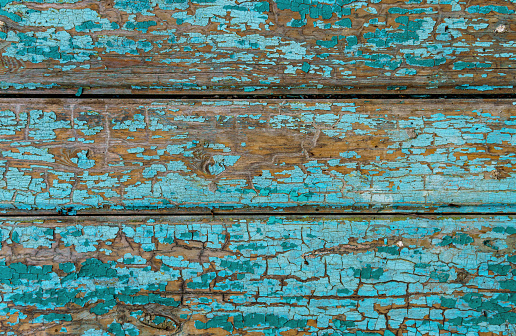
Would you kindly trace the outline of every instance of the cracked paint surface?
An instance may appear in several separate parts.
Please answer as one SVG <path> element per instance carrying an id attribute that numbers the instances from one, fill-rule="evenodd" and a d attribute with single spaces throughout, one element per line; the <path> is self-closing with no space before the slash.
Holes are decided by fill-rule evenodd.
<path id="1" fill-rule="evenodd" d="M 512 216 L 409 217 L 405 216 L 329 216 L 302 216 L 110 217 L 2 218 L 0 224 L 1 241 L 0 258 L 0 330 L 3 335 L 194 335 L 198 334 L 221 335 L 237 334 L 270 335 L 466 335 L 513 335 L 515 330 L 516 275 L 516 221 Z"/>
<path id="2" fill-rule="evenodd" d="M 0 208 L 5 213 L 36 213 L 63 214 L 140 211 L 177 211 L 181 212 L 246 211 L 404 211 L 499 212 L 514 211 L 516 195 L 515 156 L 514 152 L 516 119 L 512 111 L 514 102 L 507 100 L 426 100 L 423 106 L 419 100 L 335 100 L 331 101 L 261 100 L 156 100 L 152 102 L 132 100 L 34 100 L 0 101 Z"/>
<path id="3" fill-rule="evenodd" d="M 347 335 L 376 336 L 425 335 L 516 335 L 516 218 L 503 214 L 516 212 L 515 102 L 511 100 L 219 100 L 141 100 L 35 99 L 0 99 L 0 212 L 11 216 L 0 218 L 0 335 L 82 335 L 86 336 L 161 335 Z M 409 0 L 272 0 L 268 1 L 214 0 L 0 0 L 0 89 L 2 93 L 71 93 L 77 95 L 101 93 L 323 93 L 513 93 L 515 0 Z M 353 212 L 400 212 L 414 215 L 357 215 Z M 456 216 L 430 215 L 434 212 L 464 213 Z M 184 216 L 159 216 L 168 212 Z"/>
<path id="4" fill-rule="evenodd" d="M 515 51 L 514 16 L 516 5 L 512 0 L 481 1 L 441 0 L 400 1 L 396 0 L 303 0 L 242 1 L 238 0 L 122 0 L 82 1 L 35 0 L 31 1 L 3 0 L 0 4 L 0 63 L 0 88 L 5 92 L 27 92 L 39 90 L 75 93 L 80 86 L 87 93 L 164 93 L 183 92 L 324 93 L 382 93 L 391 90 L 407 93 L 513 93 Z"/>

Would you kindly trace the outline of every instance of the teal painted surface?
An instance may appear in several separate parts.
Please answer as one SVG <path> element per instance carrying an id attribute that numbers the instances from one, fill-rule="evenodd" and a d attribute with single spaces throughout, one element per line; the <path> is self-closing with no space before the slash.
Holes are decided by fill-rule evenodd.
<path id="1" fill-rule="evenodd" d="M 516 223 L 513 217 L 325 217 L 316 216 L 228 217 L 122 217 L 39 219 L 4 218 L 1 222 L 0 321 L 5 335 L 17 335 L 21 326 L 48 335 L 170 335 L 177 331 L 187 334 L 207 332 L 214 335 L 235 334 L 277 335 L 286 331 L 307 335 L 447 335 L 513 335 L 515 326 Z"/>
<path id="2" fill-rule="evenodd" d="M 2 77 L 0 88 L 10 92 L 37 90 L 65 90 L 74 94 L 80 86 L 87 92 L 229 92 L 233 91 L 258 93 L 267 92 L 385 92 L 392 85 L 403 92 L 513 92 L 514 62 L 515 52 L 513 31 L 515 3 L 509 0 L 483 1 L 434 0 L 400 1 L 316 0 L 296 1 L 176 0 L 130 1 L 124 0 L 87 2 L 46 0 L 30 1 L 3 0 L 0 4 L 0 52 Z"/>
<path id="3" fill-rule="evenodd" d="M 202 211 L 208 214 L 210 210 L 282 211 L 313 210 L 330 211 L 450 211 L 454 212 L 515 211 L 516 183 L 514 150 L 516 125 L 512 101 L 425 101 L 424 107 L 419 100 L 393 101 L 364 101 L 358 100 L 322 102 L 240 100 L 230 101 L 111 101 L 65 100 L 46 106 L 42 100 L 26 101 L 13 105 L 8 101 L 2 102 L 0 120 L 0 208 L 7 213 L 28 213 L 39 212 L 68 214 L 110 211 Z"/>
<path id="4" fill-rule="evenodd" d="M 0 212 L 12 215 L 60 214 L 69 217 L 0 217 L 0 335 L 285 335 L 386 335 L 516 335 L 516 219 L 502 214 L 516 211 L 515 121 L 513 100 L 368 100 L 298 101 L 290 100 L 116 100 L 0 99 Z M 78 97 L 93 93 L 218 93 L 513 93 L 515 0 L 478 1 L 434 0 L 313 1 L 159 0 L 126 1 L 36 0 L 30 1 L 0 0 L 0 92 L 68 92 Z M 210 213 L 214 216 L 197 217 L 69 216 L 78 214 L 185 213 Z M 376 212 L 418 212 L 419 216 L 342 216 L 335 213 Z M 464 214 L 456 217 L 428 216 L 440 210 Z M 273 211 L 279 216 L 251 216 L 246 213 Z M 497 212 L 501 215 L 468 216 L 480 212 Z M 333 212 L 334 216 L 316 216 L 316 211 Z M 222 211 L 235 212 L 235 216 L 215 216 Z M 311 216 L 295 216 L 302 210 Z"/>

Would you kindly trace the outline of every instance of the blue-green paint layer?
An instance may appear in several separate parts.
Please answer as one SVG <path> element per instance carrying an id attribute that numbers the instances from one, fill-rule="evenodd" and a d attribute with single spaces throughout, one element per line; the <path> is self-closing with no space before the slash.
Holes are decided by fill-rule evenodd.
<path id="1" fill-rule="evenodd" d="M 0 18 L 3 23 L 0 33 L 0 54 L 3 71 L 0 87 L 9 93 L 39 89 L 64 90 L 75 94 L 80 86 L 90 92 L 153 92 L 160 93 L 185 91 L 240 92 L 275 92 L 293 90 L 300 92 L 385 92 L 389 86 L 407 87 L 405 92 L 512 92 L 515 50 L 512 35 L 512 15 L 516 10 L 516 3 L 506 0 L 484 1 L 424 0 L 397 2 L 386 0 L 365 1 L 353 0 L 272 0 L 268 1 L 210 0 L 151 0 L 139 1 L 117 0 L 98 5 L 80 1 L 34 0 L 28 1 L 2 0 Z"/>
<path id="2" fill-rule="evenodd" d="M 422 106 L 419 100 L 373 101 L 345 100 L 326 102 L 238 100 L 232 101 L 107 101 L 70 100 L 46 107 L 42 101 L 25 101 L 15 105 L 5 101 L 0 109 L 0 209 L 9 213 L 42 212 L 68 214 L 105 211 L 175 211 L 246 210 L 250 211 L 316 209 L 331 211 L 448 211 L 457 212 L 514 211 L 516 204 L 516 155 L 513 149 L 516 142 L 516 121 L 511 100 L 428 101 Z"/>
<path id="3" fill-rule="evenodd" d="M 275 335 L 286 332 L 309 335 L 399 335 L 480 335 L 512 335 L 516 321 L 516 256 L 515 252 L 516 220 L 512 217 L 436 217 L 432 219 L 417 217 L 223 217 L 162 217 L 153 218 L 133 217 L 29 220 L 12 218 L 1 220 L 0 303 L 0 322 L 14 332 L 30 329 L 45 330 L 47 334 L 100 335 L 163 335 L 180 331 L 187 335 L 197 333 Z"/>

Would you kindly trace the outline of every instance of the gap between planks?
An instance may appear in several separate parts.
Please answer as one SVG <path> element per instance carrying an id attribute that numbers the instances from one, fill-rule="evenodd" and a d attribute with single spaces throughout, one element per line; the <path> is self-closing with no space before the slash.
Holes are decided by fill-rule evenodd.
<path id="1" fill-rule="evenodd" d="M 193 94 L 189 93 L 179 94 L 82 94 L 0 94 L 0 99 L 10 98 L 11 99 L 113 99 L 150 100 L 157 99 L 161 100 L 172 99 L 194 99 L 235 100 L 248 99 L 273 100 L 281 99 L 320 100 L 355 99 L 377 99 L 388 100 L 411 99 L 430 100 L 441 99 L 456 100 L 475 99 L 479 100 L 498 99 L 516 99 L 516 93 L 496 94 L 388 94 L 390 93 L 382 94 Z"/>
<path id="2" fill-rule="evenodd" d="M 180 212 L 128 212 L 122 213 L 105 212 L 101 213 L 62 214 L 36 214 L 32 215 L 28 214 L 12 213 L 0 213 L 0 218 L 22 218 L 26 219 L 35 218 L 55 219 L 60 218 L 75 218 L 79 219 L 85 217 L 150 217 L 154 216 L 169 217 L 254 217 L 271 216 L 294 217 L 310 216 L 325 217 L 354 217 L 358 216 L 375 217 L 403 217 L 426 218 L 445 216 L 458 216 L 466 218 L 470 217 L 489 216 L 516 216 L 516 212 L 508 212 L 504 213 L 496 212 L 470 212 L 466 213 L 460 212 L 423 212 L 419 213 L 409 212 L 392 212 L 386 213 L 364 212 L 352 212 L 348 213 L 330 212 L 231 212 L 214 212 L 210 213 L 202 212 L 192 212 L 188 213 Z"/>

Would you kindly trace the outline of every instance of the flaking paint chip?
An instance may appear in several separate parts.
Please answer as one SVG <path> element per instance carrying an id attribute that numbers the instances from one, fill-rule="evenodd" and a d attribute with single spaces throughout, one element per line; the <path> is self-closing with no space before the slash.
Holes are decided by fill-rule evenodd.
<path id="1" fill-rule="evenodd" d="M 500 25 L 498 25 L 495 30 L 497 33 L 501 33 L 505 32 L 506 28 L 506 26 L 502 24 Z"/>

